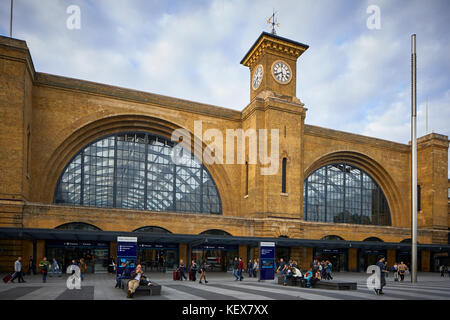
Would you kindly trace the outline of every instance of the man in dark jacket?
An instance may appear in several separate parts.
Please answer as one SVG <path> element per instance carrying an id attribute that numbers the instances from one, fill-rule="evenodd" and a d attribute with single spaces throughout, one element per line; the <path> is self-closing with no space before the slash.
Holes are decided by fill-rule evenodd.
<path id="1" fill-rule="evenodd" d="M 383 295 L 384 293 L 382 292 L 383 288 L 386 284 L 385 275 L 388 271 L 385 270 L 385 259 L 382 255 L 376 265 L 379 267 L 380 271 L 380 289 L 375 289 L 375 293 L 378 295 Z"/>
<path id="2" fill-rule="evenodd" d="M 233 263 L 233 276 L 235 277 L 235 281 L 238 281 L 239 279 L 238 270 L 239 262 L 237 257 L 235 257 Z"/>

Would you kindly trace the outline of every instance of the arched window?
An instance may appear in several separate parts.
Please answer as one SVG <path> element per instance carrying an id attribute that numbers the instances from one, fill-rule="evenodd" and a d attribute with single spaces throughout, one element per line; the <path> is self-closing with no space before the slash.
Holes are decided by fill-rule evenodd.
<path id="1" fill-rule="evenodd" d="M 329 236 L 324 236 L 321 240 L 339 241 L 344 241 L 344 239 L 342 237 L 334 235 L 327 235 Z"/>
<path id="2" fill-rule="evenodd" d="M 225 231 L 216 229 L 209 229 L 211 230 L 207 230 L 200 233 L 202 235 L 212 235 L 227 236 L 231 236 L 231 234 Z"/>
<path id="3" fill-rule="evenodd" d="M 382 190 L 371 176 L 362 170 L 352 165 L 341 163 L 334 163 L 322 167 L 313 172 L 304 182 L 304 215 L 306 221 L 312 221 L 359 224 L 382 225 L 391 225 L 391 220 L 389 206 Z"/>
<path id="4" fill-rule="evenodd" d="M 376 237 L 370 237 L 362 241 L 369 242 L 382 242 L 384 241 Z"/>
<path id="5" fill-rule="evenodd" d="M 101 231 L 101 229 L 93 225 L 85 223 L 79 222 L 75 222 L 71 223 L 67 223 L 59 226 L 54 229 L 63 230 L 73 230 L 92 231 Z"/>
<path id="6" fill-rule="evenodd" d="M 102 138 L 90 144 L 81 150 L 70 162 L 63 171 L 59 179 L 55 192 L 55 203 L 61 204 L 132 209 L 158 211 L 169 211 L 222 214 L 221 200 L 216 185 L 207 169 L 190 151 L 183 149 L 177 164 L 172 161 L 172 154 L 174 143 L 162 137 L 146 133 L 134 132 L 116 134 Z"/>
<path id="7" fill-rule="evenodd" d="M 170 234 L 173 233 L 168 230 L 160 227 L 152 226 L 145 226 L 147 227 L 142 227 L 135 230 L 132 232 L 142 232 L 155 233 L 166 234 Z"/>

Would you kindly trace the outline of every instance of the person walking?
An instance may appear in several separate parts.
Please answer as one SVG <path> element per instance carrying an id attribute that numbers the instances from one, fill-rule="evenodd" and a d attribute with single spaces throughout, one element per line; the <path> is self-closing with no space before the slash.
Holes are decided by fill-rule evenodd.
<path id="1" fill-rule="evenodd" d="M 280 273 L 280 274 L 282 277 L 287 270 L 287 266 L 286 263 L 285 263 L 283 258 L 280 258 L 279 266 L 278 267 L 276 271 L 276 273 Z"/>
<path id="2" fill-rule="evenodd" d="M 206 274 L 207 266 L 206 261 L 203 261 L 202 266 L 201 264 L 200 271 L 201 275 L 200 276 L 199 283 L 202 283 L 202 279 L 206 280 L 205 281 L 205 284 L 209 282 L 206 279 Z"/>
<path id="3" fill-rule="evenodd" d="M 382 255 L 376 265 L 379 267 L 380 271 L 380 287 L 379 289 L 375 288 L 375 293 L 378 295 L 382 295 L 384 294 L 382 290 L 383 290 L 383 288 L 386 284 L 385 274 L 389 271 L 385 270 L 385 259 Z"/>
<path id="4" fill-rule="evenodd" d="M 180 264 L 178 270 L 179 268 L 180 274 L 180 280 L 183 281 L 183 277 L 186 281 L 187 279 L 185 275 L 186 267 L 183 260 L 180 260 Z"/>
<path id="5" fill-rule="evenodd" d="M 243 276 L 244 264 L 241 257 L 239 258 L 238 271 L 239 280 L 241 281 L 245 278 Z"/>
<path id="6" fill-rule="evenodd" d="M 14 265 L 14 270 L 15 272 L 10 281 L 13 283 L 15 282 L 13 281 L 17 278 L 19 279 L 18 282 L 21 283 L 26 282 L 23 278 L 22 266 L 21 259 L 22 261 L 22 257 L 19 256 L 15 262 Z"/>
<path id="7" fill-rule="evenodd" d="M 445 276 L 445 270 L 444 265 L 441 265 L 439 268 L 439 270 L 442 278 L 443 277 Z"/>
<path id="8" fill-rule="evenodd" d="M 46 283 L 47 273 L 48 275 L 48 270 L 50 267 L 50 263 L 47 259 L 47 257 L 44 257 L 42 261 L 41 261 L 39 265 L 41 269 L 42 277 L 43 284 L 44 283 Z"/>
<path id="9" fill-rule="evenodd" d="M 408 269 L 406 265 L 405 265 L 403 261 L 401 261 L 400 265 L 398 267 L 398 272 L 400 276 L 400 281 L 402 282 L 404 281 L 405 273 L 406 275 L 406 270 Z"/>
<path id="10" fill-rule="evenodd" d="M 198 269 L 198 267 L 196 263 L 195 264 L 195 260 L 192 260 L 190 267 L 189 273 L 190 277 L 190 280 L 195 282 L 196 280 L 196 273 Z"/>

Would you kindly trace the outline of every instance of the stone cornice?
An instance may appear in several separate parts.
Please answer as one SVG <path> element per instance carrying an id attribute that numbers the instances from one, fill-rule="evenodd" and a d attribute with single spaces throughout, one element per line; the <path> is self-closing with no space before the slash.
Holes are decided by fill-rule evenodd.
<path id="1" fill-rule="evenodd" d="M 91 94 L 140 103 L 147 104 L 193 113 L 234 121 L 240 121 L 241 112 L 231 109 L 199 103 L 181 99 L 145 92 L 114 86 L 65 77 L 42 73 L 36 73 L 36 78 L 35 85 L 39 86 L 43 86 L 72 91 L 79 91 Z"/>
<path id="2" fill-rule="evenodd" d="M 271 50 L 274 52 L 289 56 L 293 59 L 297 59 L 301 54 L 308 49 L 308 46 L 291 40 L 276 36 L 263 32 L 249 51 L 242 60 L 240 63 L 250 68 L 251 68 L 262 54 L 267 50 Z"/>
<path id="3" fill-rule="evenodd" d="M 305 124 L 304 133 L 306 135 L 317 136 L 331 139 L 340 140 L 345 140 L 362 144 L 369 144 L 373 146 L 395 150 L 395 151 L 409 153 L 411 148 L 408 145 L 381 139 L 346 132 L 309 125 Z"/>

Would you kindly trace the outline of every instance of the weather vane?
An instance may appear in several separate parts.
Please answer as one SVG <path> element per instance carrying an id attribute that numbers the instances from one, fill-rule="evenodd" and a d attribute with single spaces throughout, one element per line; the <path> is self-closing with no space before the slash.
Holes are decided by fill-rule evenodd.
<path id="1" fill-rule="evenodd" d="M 275 35 L 276 35 L 276 32 L 275 27 L 280 27 L 280 23 L 279 25 L 278 21 L 275 16 L 278 13 L 274 11 L 273 12 L 272 17 L 271 15 L 267 21 L 267 23 L 272 25 L 272 34 Z"/>

